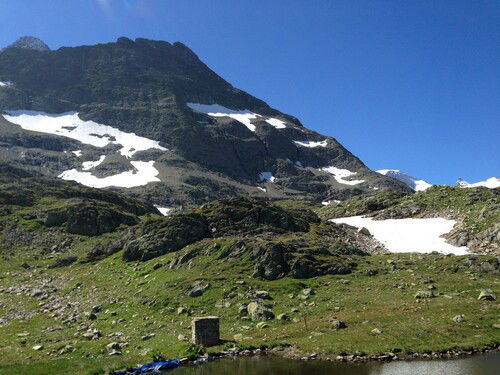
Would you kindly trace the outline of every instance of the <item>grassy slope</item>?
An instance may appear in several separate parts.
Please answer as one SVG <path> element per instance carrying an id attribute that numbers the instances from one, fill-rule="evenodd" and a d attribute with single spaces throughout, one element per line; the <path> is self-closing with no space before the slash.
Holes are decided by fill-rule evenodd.
<path id="1" fill-rule="evenodd" d="M 242 333 L 246 338 L 241 344 L 250 345 L 277 342 L 292 344 L 306 351 L 333 353 L 363 351 L 369 353 L 380 353 L 399 347 L 405 351 L 436 350 L 453 347 L 477 347 L 497 341 L 500 335 L 491 325 L 498 323 L 499 303 L 477 301 L 479 290 L 487 286 L 500 295 L 499 277 L 487 274 L 472 275 L 463 265 L 463 257 L 447 257 L 439 255 L 380 255 L 361 258 L 358 271 L 350 275 L 325 276 L 307 280 L 284 279 L 268 282 L 250 279 L 251 265 L 240 262 L 217 261 L 209 257 L 197 257 L 192 269 L 182 268 L 174 272 L 166 266 L 153 270 L 155 263 L 167 264 L 172 254 L 139 264 L 123 262 L 119 253 L 96 264 L 77 264 L 61 269 L 27 271 L 18 266 L 24 261 L 33 264 L 44 262 L 23 256 L 0 262 L 0 289 L 26 282 L 32 285 L 43 276 L 50 276 L 59 289 L 56 293 L 80 304 L 80 311 L 88 311 L 92 305 L 103 304 L 103 310 L 95 321 L 87 323 L 103 332 L 104 338 L 89 342 L 78 335 L 78 324 L 48 333 L 42 333 L 43 328 L 62 324 L 49 314 L 38 314 L 26 321 L 15 320 L 0 328 L 0 374 L 25 374 L 27 368 L 21 364 L 35 362 L 29 372 L 33 374 L 64 374 L 70 366 L 82 366 L 75 373 L 100 373 L 106 369 L 150 361 L 150 354 L 142 355 L 144 349 L 159 350 L 170 358 L 184 355 L 189 344 L 177 340 L 179 333 L 189 337 L 191 316 L 177 314 L 177 306 L 193 307 L 193 315 L 217 315 L 221 317 L 222 338 L 231 340 L 234 334 Z M 237 319 L 238 304 L 251 301 L 245 294 L 249 286 L 269 290 L 275 304 L 274 313 L 287 312 L 292 318 L 307 315 L 308 330 L 302 322 L 270 321 L 267 329 L 255 329 L 255 323 Z M 39 299 L 22 295 L 0 294 L 0 316 L 4 315 L 7 306 L 21 306 L 25 310 L 37 310 Z M 114 332 L 123 332 L 129 345 L 120 357 L 108 357 L 104 345 L 117 340 L 105 336 Z M 185 287 L 198 278 L 209 280 L 212 286 L 202 297 L 192 298 L 184 295 Z M 423 280 L 434 279 L 439 296 L 425 304 L 415 302 L 414 292 L 428 288 Z M 346 322 L 348 329 L 330 331 L 328 319 L 335 316 Z M 314 288 L 317 294 L 304 302 L 296 297 L 305 286 Z M 76 348 L 75 352 L 62 355 L 48 354 L 69 343 Z M 450 319 L 457 314 L 464 314 L 466 320 L 458 325 Z M 363 273 L 367 269 L 378 269 L 380 274 L 370 277 Z M 229 301 L 230 307 L 217 308 L 216 301 Z M 157 335 L 148 341 L 142 341 L 141 336 L 153 332 Z M 224 298 L 233 288 L 238 294 L 234 299 Z M 380 328 L 383 334 L 375 337 L 370 333 L 373 328 Z M 45 345 L 41 352 L 30 349 L 36 344 Z M 22 332 L 30 332 L 24 339 L 16 335 Z M 290 313 L 293 307 L 299 308 L 301 313 Z M 243 277 L 245 286 L 234 283 Z M 122 323 L 112 324 L 119 319 L 125 319 Z M 73 289 L 79 283 L 83 284 L 80 289 Z M 25 345 L 20 344 L 21 338 L 27 341 Z M 347 285 L 339 280 L 350 280 Z"/>

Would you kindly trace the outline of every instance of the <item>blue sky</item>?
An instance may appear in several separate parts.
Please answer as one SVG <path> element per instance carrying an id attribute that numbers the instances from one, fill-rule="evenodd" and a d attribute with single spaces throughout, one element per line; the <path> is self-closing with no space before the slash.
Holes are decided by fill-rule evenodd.
<path id="1" fill-rule="evenodd" d="M 138 37 L 183 42 L 194 50 L 203 61 L 232 84 L 264 100 L 277 109 L 296 116 L 309 128 L 335 137 L 372 169 L 397 168 L 437 184 L 453 184 L 458 176 L 473 182 L 495 175 L 500 177 L 499 141 L 500 137 L 500 1 L 352 0 L 254 0 L 0 0 L 0 46 L 7 45 L 21 35 L 36 35 L 52 48 L 113 41 L 119 36 Z"/>

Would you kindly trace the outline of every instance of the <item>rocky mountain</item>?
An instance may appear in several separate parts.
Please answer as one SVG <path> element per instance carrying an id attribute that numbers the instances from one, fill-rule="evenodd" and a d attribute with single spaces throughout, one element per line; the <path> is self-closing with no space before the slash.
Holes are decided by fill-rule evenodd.
<path id="1" fill-rule="evenodd" d="M 33 50 L 40 51 L 49 51 L 50 49 L 47 44 L 46 44 L 41 40 L 35 37 L 31 36 L 23 36 L 7 47 L 10 48 L 17 48 Z"/>
<path id="2" fill-rule="evenodd" d="M 195 204 L 226 197 L 242 196 L 275 199 L 303 199 L 316 202 L 339 200 L 374 190 L 393 190 L 411 192 L 404 183 L 372 171 L 333 138 L 319 134 L 304 127 L 297 118 L 283 113 L 225 81 L 202 62 L 189 48 L 182 44 L 142 39 L 131 40 L 123 37 L 113 43 L 48 50 L 32 39 L 22 39 L 0 52 L 0 152 L 0 160 L 52 176 L 79 182 L 88 186 L 124 191 L 133 196 L 142 197 L 163 208 Z"/>
<path id="3" fill-rule="evenodd" d="M 381 174 L 392 177 L 401 181 L 415 191 L 423 191 L 425 190 L 433 185 L 424 180 L 413 177 L 399 170 L 391 169 L 384 169 L 376 171 Z"/>

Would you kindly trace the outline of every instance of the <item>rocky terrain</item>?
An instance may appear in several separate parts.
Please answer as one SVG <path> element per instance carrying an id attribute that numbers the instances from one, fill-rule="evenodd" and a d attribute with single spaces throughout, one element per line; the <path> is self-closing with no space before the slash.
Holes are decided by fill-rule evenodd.
<path id="1" fill-rule="evenodd" d="M 288 355 L 347 360 L 414 358 L 440 358 L 498 348 L 500 249 L 500 189 L 481 187 L 458 188 L 433 186 L 397 172 L 394 178 L 370 170 L 333 138 L 309 130 L 294 117 L 283 113 L 221 79 L 184 44 L 122 38 L 113 43 L 50 50 L 41 40 L 26 36 L 0 52 L 0 374 L 67 374 L 70 367 L 73 373 L 100 374 L 161 358 L 222 356 L 278 349 Z M 449 244 L 463 247 L 461 255 L 427 252 L 394 253 L 366 227 L 335 223 L 330 220 L 363 215 L 376 220 L 441 218 L 455 221 L 453 229 L 445 235 Z M 188 342 L 192 316 L 218 315 L 221 320 L 221 344 L 208 349 Z"/>
<path id="2" fill-rule="evenodd" d="M 283 353 L 316 353 L 333 358 L 413 358 L 416 353 L 462 353 L 498 346 L 498 278 L 500 263 L 497 257 L 485 255 L 451 256 L 440 254 L 390 254 L 366 231 L 324 220 L 337 215 L 364 213 L 384 217 L 432 214 L 427 202 L 444 194 L 452 198 L 442 204 L 450 215 L 467 207 L 467 216 L 481 232 L 496 218 L 497 209 L 487 215 L 481 206 L 494 207 L 498 191 L 489 189 L 456 189 L 451 193 L 444 188 L 434 188 L 412 195 L 388 191 L 351 199 L 337 205 L 322 206 L 300 201 L 269 201 L 244 198 L 226 198 L 163 216 L 149 203 L 115 192 L 91 188 L 10 166 L 0 164 L 0 355 L 0 373 L 22 374 L 28 362 L 32 373 L 65 373 L 69 365 L 78 373 L 104 373 L 159 357 L 196 357 L 207 351 L 214 353 L 253 353 L 256 348 L 293 348 Z M 188 341 L 191 316 L 216 315 L 221 317 L 221 335 L 228 343 L 208 349 L 191 346 Z"/>

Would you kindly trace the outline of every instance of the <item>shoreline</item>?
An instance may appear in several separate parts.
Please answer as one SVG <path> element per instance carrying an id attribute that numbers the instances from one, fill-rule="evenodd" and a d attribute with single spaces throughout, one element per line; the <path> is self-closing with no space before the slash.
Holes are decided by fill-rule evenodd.
<path id="1" fill-rule="evenodd" d="M 448 349 L 437 351 L 428 351 L 416 353 L 403 353 L 399 351 L 383 353 L 375 355 L 367 355 L 362 353 L 354 354 L 344 353 L 336 355 L 329 355 L 318 353 L 305 353 L 293 346 L 285 347 L 246 349 L 242 349 L 236 348 L 225 351 L 208 353 L 193 360 L 189 360 L 185 358 L 180 359 L 182 366 L 196 366 L 211 361 L 227 358 L 234 358 L 246 356 L 274 355 L 293 360 L 306 361 L 314 360 L 334 362 L 350 362 L 355 363 L 378 362 L 405 361 L 432 360 L 447 360 L 465 358 L 472 356 L 496 352 L 500 352 L 500 342 L 496 342 L 485 346 L 479 349 L 475 348 L 463 349 Z"/>

